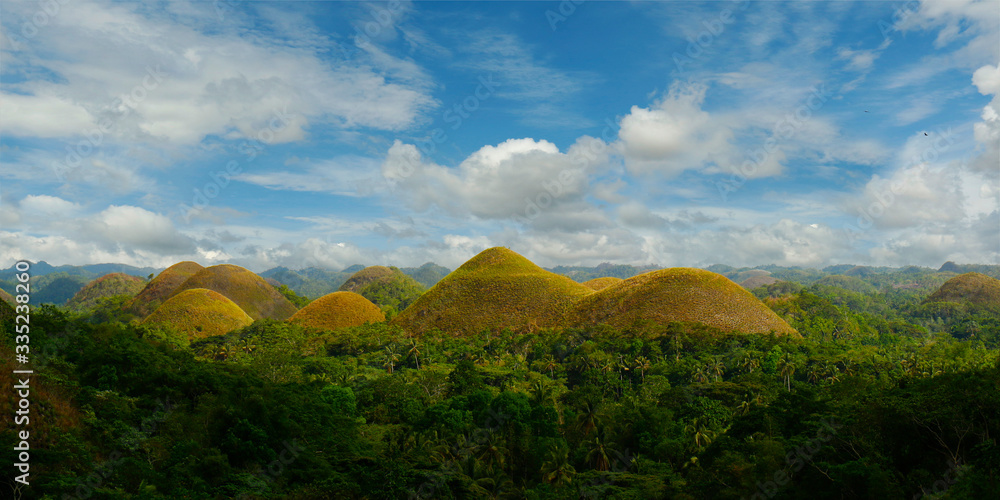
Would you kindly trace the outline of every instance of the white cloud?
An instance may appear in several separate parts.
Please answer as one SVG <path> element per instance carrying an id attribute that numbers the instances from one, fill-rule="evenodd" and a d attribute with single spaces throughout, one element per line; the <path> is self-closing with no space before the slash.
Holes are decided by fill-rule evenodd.
<path id="1" fill-rule="evenodd" d="M 719 166 L 734 163 L 738 154 L 730 143 L 734 133 L 722 120 L 701 109 L 707 87 L 700 85 L 683 86 L 674 84 L 667 95 L 649 108 L 633 106 L 630 113 L 621 120 L 619 133 L 620 147 L 625 159 L 625 164 L 630 172 L 639 174 L 657 172 L 671 177 L 689 169 L 703 169 L 711 165 Z"/>
<path id="2" fill-rule="evenodd" d="M 22 210 L 26 212 L 33 212 L 47 216 L 63 218 L 69 217 L 80 211 L 81 205 L 60 198 L 47 195 L 28 195 L 20 201 L 19 205 Z"/>

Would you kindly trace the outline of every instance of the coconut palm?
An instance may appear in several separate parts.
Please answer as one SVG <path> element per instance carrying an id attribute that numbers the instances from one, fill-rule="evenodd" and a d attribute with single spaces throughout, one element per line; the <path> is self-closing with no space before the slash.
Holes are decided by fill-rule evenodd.
<path id="1" fill-rule="evenodd" d="M 695 445 L 699 450 L 711 443 L 716 434 L 701 421 L 701 417 L 696 417 L 691 423 L 685 427 L 685 432 L 692 436 Z"/>
<path id="2" fill-rule="evenodd" d="M 577 417 L 577 424 L 586 436 L 600 424 L 601 417 L 597 406 L 589 402 L 588 402 Z"/>
<path id="3" fill-rule="evenodd" d="M 420 369 L 419 358 L 421 351 L 419 350 L 420 344 L 416 339 L 411 339 L 410 346 L 408 353 L 409 356 L 412 356 L 415 362 L 416 368 L 418 370 Z"/>
<path id="4" fill-rule="evenodd" d="M 640 371 L 642 380 L 644 383 L 644 377 L 645 371 L 649 369 L 651 365 L 650 360 L 643 356 L 638 356 L 634 361 L 634 367 Z"/>
<path id="5" fill-rule="evenodd" d="M 395 364 L 400 360 L 400 355 L 396 351 L 395 345 L 390 345 L 385 348 L 385 356 L 384 361 L 382 366 L 387 368 L 387 372 L 392 375 Z"/>
<path id="6" fill-rule="evenodd" d="M 790 353 L 784 353 L 778 362 L 779 373 L 784 379 L 787 390 L 790 392 L 790 380 L 796 370 L 796 366 L 791 357 Z"/>
<path id="7" fill-rule="evenodd" d="M 718 381 L 722 376 L 725 372 L 725 365 L 721 359 L 722 358 L 716 358 L 709 363 L 709 367 L 714 376 L 715 380 Z"/>
<path id="8" fill-rule="evenodd" d="M 564 446 L 560 446 L 549 451 L 546 461 L 543 463 L 541 471 L 543 480 L 557 487 L 571 484 L 573 476 L 576 474 L 575 468 L 569 463 L 568 456 L 569 449 Z"/>

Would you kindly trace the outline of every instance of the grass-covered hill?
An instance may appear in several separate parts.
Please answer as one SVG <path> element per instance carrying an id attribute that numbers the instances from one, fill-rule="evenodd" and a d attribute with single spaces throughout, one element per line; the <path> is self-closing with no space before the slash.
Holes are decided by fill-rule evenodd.
<path id="1" fill-rule="evenodd" d="M 515 330 L 537 327 L 562 327 L 564 316 L 576 300 L 594 292 L 591 289 L 564 276 L 544 270 L 519 254 L 503 247 L 495 247 L 483 251 L 441 280 L 392 321 L 408 331 L 419 334 L 427 332 L 436 328 L 453 335 L 470 334 L 485 330 L 498 330 L 507 328 Z"/>
<path id="2" fill-rule="evenodd" d="M 172 294 L 189 278 L 205 268 L 199 264 L 191 261 L 184 261 L 173 265 L 161 272 L 146 285 L 127 306 L 127 310 L 142 319 L 150 314 Z"/>
<path id="3" fill-rule="evenodd" d="M 288 321 L 311 329 L 322 330 L 331 330 L 362 325 L 366 323 L 376 323 L 385 321 L 385 317 L 378 306 L 359 294 L 352 292 L 337 291 L 323 296 L 315 300 L 294 314 Z"/>
<path id="4" fill-rule="evenodd" d="M 949 280 L 927 298 L 926 302 L 949 302 L 969 304 L 991 308 L 1000 309 L 1000 280 L 979 273 L 973 272 L 957 276 Z"/>
<path id="5" fill-rule="evenodd" d="M 14 304 L 15 300 L 13 296 L 9 293 L 4 290 L 0 289 L 0 301 L 2 301 L 9 304 Z"/>
<path id="6" fill-rule="evenodd" d="M 764 304 L 746 290 L 722 275 L 705 270 L 690 268 L 671 268 L 646 273 L 623 281 L 579 300 L 569 318 L 569 323 L 576 326 L 604 323 L 617 327 L 630 327 L 645 321 L 661 323 L 680 322 L 698 322 L 724 330 L 751 333 L 774 332 L 798 337 L 798 333 Z"/>
<path id="7" fill-rule="evenodd" d="M 425 292 L 426 288 L 412 277 L 403 273 L 400 269 L 391 266 L 389 274 L 385 274 L 369 282 L 356 292 L 378 306 L 388 314 L 392 315 L 407 308 Z M 362 270 L 358 274 L 366 272 Z"/>
<path id="8" fill-rule="evenodd" d="M 223 335 L 235 329 L 244 327 L 253 323 L 253 319 L 235 303 L 218 292 L 202 288 L 186 289 L 173 296 L 165 302 L 143 321 L 144 324 L 157 325 L 166 325 L 187 336 L 187 341 L 218 335 Z"/>
<path id="9" fill-rule="evenodd" d="M 624 279 L 615 277 L 608 276 L 608 277 L 595 278 L 587 281 L 582 284 L 593 290 L 601 290 L 610 286 L 619 283 Z"/>
<path id="10" fill-rule="evenodd" d="M 742 286 L 749 290 L 763 286 L 770 285 L 779 281 L 777 278 L 769 275 L 759 275 L 750 277 L 738 283 Z"/>
<path id="11" fill-rule="evenodd" d="M 223 264 L 202 269 L 187 279 L 175 290 L 174 295 L 190 289 L 203 288 L 216 291 L 234 302 L 254 320 L 267 318 L 281 321 L 289 318 L 297 311 L 296 307 L 278 291 L 258 275 L 242 267 L 229 264 Z"/>
<path id="12" fill-rule="evenodd" d="M 67 302 L 66 306 L 73 310 L 82 311 L 94 308 L 101 299 L 117 296 L 127 296 L 132 297 L 139 293 L 147 284 L 146 280 L 138 277 L 122 273 L 113 273 L 98 278 L 90 282 Z"/>
<path id="13" fill-rule="evenodd" d="M 348 291 L 357 293 L 367 285 L 381 278 L 393 275 L 394 271 L 390 267 L 377 265 L 363 268 L 352 275 L 345 283 L 341 285 L 338 291 Z"/>

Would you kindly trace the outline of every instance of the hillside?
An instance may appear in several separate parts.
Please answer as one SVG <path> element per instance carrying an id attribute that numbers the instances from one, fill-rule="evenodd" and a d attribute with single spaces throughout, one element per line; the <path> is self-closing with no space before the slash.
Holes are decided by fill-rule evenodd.
<path id="1" fill-rule="evenodd" d="M 100 299 L 123 295 L 133 297 L 143 289 L 147 283 L 141 278 L 122 273 L 113 273 L 98 278 L 90 282 L 67 302 L 66 306 L 73 310 L 82 311 L 91 309 L 97 305 Z"/>
<path id="2" fill-rule="evenodd" d="M 595 278 L 582 283 L 593 290 L 601 290 L 610 286 L 618 283 L 624 280 L 622 278 L 612 277 L 607 277 Z"/>
<path id="3" fill-rule="evenodd" d="M 426 288 L 412 277 L 403 273 L 400 269 L 391 266 L 389 274 L 383 275 L 369 282 L 356 292 L 388 313 L 394 314 L 405 309 L 414 302 L 425 292 Z"/>
<path id="4" fill-rule="evenodd" d="M 13 319 L 16 315 L 14 307 L 5 301 L 0 301 L 0 324 L 7 322 L 13 322 Z"/>
<path id="5" fill-rule="evenodd" d="M 661 268 L 655 265 L 636 266 L 630 265 L 613 264 L 605 262 L 594 267 L 574 266 L 560 266 L 545 269 L 554 273 L 567 276 L 578 282 L 585 282 L 593 279 L 605 277 L 612 277 L 624 279 L 652 270 Z"/>
<path id="6" fill-rule="evenodd" d="M 253 324 L 253 319 L 236 304 L 218 292 L 201 288 L 183 290 L 166 301 L 141 323 L 146 324 L 159 324 L 166 325 L 186 335 L 188 341 L 218 335 L 222 335 L 232 330 Z"/>
<path id="7" fill-rule="evenodd" d="M 15 300 L 13 296 L 9 293 L 4 290 L 0 289 L 0 301 L 2 301 L 12 305 L 15 304 Z"/>
<path id="8" fill-rule="evenodd" d="M 352 275 L 345 283 L 341 285 L 338 291 L 348 291 L 357 293 L 367 285 L 383 277 L 391 276 L 394 271 L 389 267 L 377 265 L 363 268 Z M 399 272 L 397 268 L 396 272 Z"/>
<path id="9" fill-rule="evenodd" d="M 1000 281 L 980 273 L 973 272 L 957 276 L 947 281 L 926 299 L 925 303 L 940 302 L 947 302 L 962 303 L 1000 309 Z"/>
<path id="10" fill-rule="evenodd" d="M 562 326 L 564 316 L 575 300 L 592 293 L 591 289 L 566 277 L 544 270 L 517 253 L 503 247 L 495 247 L 483 251 L 441 280 L 391 322 L 413 333 L 424 333 L 436 328 L 453 335 L 472 334 L 483 330 L 522 329 Z"/>
<path id="11" fill-rule="evenodd" d="M 205 267 L 190 261 L 184 261 L 173 265 L 161 272 L 148 283 L 127 306 L 127 310 L 142 319 L 151 313 L 189 278 Z"/>
<path id="12" fill-rule="evenodd" d="M 632 326 L 644 321 L 654 321 L 659 323 L 680 322 L 699 322 L 728 331 L 751 333 L 766 333 L 773 330 L 777 333 L 799 337 L 798 333 L 750 293 L 721 274 L 694 268 L 672 268 L 645 273 L 604 289 L 580 300 L 569 315 L 568 322 L 575 326 L 605 323 L 619 328 Z"/>
<path id="13" fill-rule="evenodd" d="M 55 273 L 64 273 L 71 276 L 81 276 L 88 281 L 107 274 L 121 273 L 144 278 L 150 274 L 160 272 L 158 268 L 144 267 L 140 268 L 124 264 L 116 264 L 112 263 L 83 265 L 82 266 L 70 265 L 53 266 L 44 261 L 31 264 L 31 274 L 33 278 Z M 8 268 L 0 270 L 0 280 L 12 280 L 17 273 L 16 264 Z"/>
<path id="14" fill-rule="evenodd" d="M 426 288 L 430 288 L 450 273 L 449 269 L 435 264 L 430 261 L 417 268 L 409 267 L 399 268 L 402 272 L 410 276 Z"/>
<path id="15" fill-rule="evenodd" d="M 46 303 L 58 305 L 63 305 L 85 286 L 92 278 L 75 275 L 70 275 L 64 272 L 57 272 L 39 276 L 33 275 L 31 279 L 31 304 L 36 305 Z"/>
<path id="16" fill-rule="evenodd" d="M 739 283 L 741 286 L 749 290 L 763 286 L 766 286 L 781 281 L 769 275 L 759 275 L 747 278 Z"/>
<path id="17" fill-rule="evenodd" d="M 362 325 L 369 322 L 377 323 L 385 321 L 385 317 L 377 306 L 362 296 L 353 292 L 338 291 L 323 296 L 315 300 L 294 314 L 288 321 L 309 328 L 320 330 L 334 330 L 342 328 Z"/>
<path id="18" fill-rule="evenodd" d="M 175 295 L 185 290 L 204 288 L 218 292 L 230 299 L 255 320 L 267 318 L 281 321 L 290 317 L 298 310 L 293 304 L 261 277 L 242 267 L 229 264 L 223 264 L 201 269 L 182 283 L 172 295 Z"/>

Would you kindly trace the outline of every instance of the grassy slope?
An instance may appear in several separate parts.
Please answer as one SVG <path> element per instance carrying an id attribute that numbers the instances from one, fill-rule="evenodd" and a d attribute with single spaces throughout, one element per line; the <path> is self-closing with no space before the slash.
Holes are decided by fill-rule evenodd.
<path id="1" fill-rule="evenodd" d="M 566 277 L 545 270 L 507 248 L 495 247 L 481 252 L 439 282 L 392 321 L 417 334 L 437 328 L 452 335 L 507 328 L 518 329 L 529 327 L 562 326 L 564 315 L 575 300 L 592 293 L 591 289 Z"/>
<path id="2" fill-rule="evenodd" d="M 185 290 L 204 288 L 218 292 L 234 302 L 255 320 L 266 318 L 282 321 L 289 318 L 297 311 L 296 307 L 262 278 L 254 273 L 242 267 L 229 264 L 223 264 L 202 269 L 189 278 L 176 290 L 172 296 Z"/>
<path id="3" fill-rule="evenodd" d="M 970 303 L 983 306 L 994 307 L 1000 307 L 1000 281 L 980 273 L 973 272 L 957 276 L 947 281 L 936 291 L 927 298 L 926 302 L 943 302 Z"/>
<path id="4" fill-rule="evenodd" d="M 114 296 L 123 295 L 135 296 L 145 287 L 146 281 L 141 278 L 121 273 L 114 273 L 103 276 L 92 281 L 72 297 L 66 304 L 68 308 L 79 311 L 90 309 L 96 306 L 100 299 Z"/>
<path id="5" fill-rule="evenodd" d="M 143 321 L 144 324 L 166 324 L 187 335 L 189 340 L 224 334 L 232 330 L 253 324 L 253 319 L 235 303 L 218 292 L 201 288 L 196 288 L 183 291 L 173 296 L 165 302 Z"/>
<path id="6" fill-rule="evenodd" d="M 618 327 L 627 327 L 644 320 L 666 323 L 674 321 L 699 322 L 725 330 L 752 333 L 765 333 L 773 330 L 778 333 L 798 336 L 797 332 L 754 296 L 722 275 L 699 269 L 687 268 L 672 268 L 646 273 L 626 280 L 580 300 L 569 317 L 569 324 L 582 326 L 588 324 L 605 323 Z"/>
<path id="7" fill-rule="evenodd" d="M 328 294 L 315 300 L 292 316 L 288 321 L 310 328 L 321 330 L 335 330 L 341 328 L 361 325 L 370 322 L 380 322 L 385 321 L 385 317 L 377 306 L 362 296 L 353 292 L 340 291 Z"/>
<path id="8" fill-rule="evenodd" d="M 582 284 L 595 291 L 600 290 L 621 282 L 623 279 L 615 277 L 603 277 L 599 278 L 595 278 L 587 281 Z"/>
<path id="9" fill-rule="evenodd" d="M 347 280 L 337 291 L 348 291 L 357 293 L 369 284 L 383 277 L 390 276 L 399 271 L 394 271 L 390 268 L 385 266 L 370 266 L 358 271 Z"/>
<path id="10" fill-rule="evenodd" d="M 15 300 L 13 296 L 9 293 L 1 289 L 0 290 L 0 301 L 2 301 L 9 304 L 14 304 Z"/>
<path id="11" fill-rule="evenodd" d="M 194 262 L 188 261 L 183 261 L 168 268 L 152 279 L 138 294 L 128 306 L 128 311 L 140 317 L 146 317 L 151 313 L 181 285 L 188 279 L 204 267 Z"/>
<path id="12" fill-rule="evenodd" d="M 779 281 L 778 279 L 768 275 L 762 275 L 758 276 L 753 276 L 744 280 L 740 282 L 740 286 L 741 286 L 748 290 L 763 286 L 769 285 Z"/>

